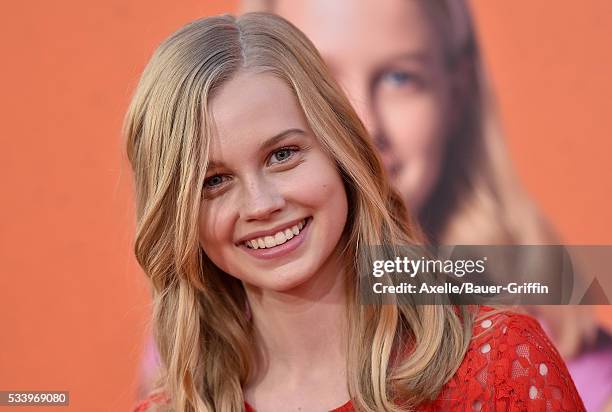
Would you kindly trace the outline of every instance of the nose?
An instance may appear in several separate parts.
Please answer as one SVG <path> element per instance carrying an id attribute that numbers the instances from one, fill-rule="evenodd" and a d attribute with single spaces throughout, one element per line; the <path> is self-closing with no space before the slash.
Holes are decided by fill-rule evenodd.
<path id="1" fill-rule="evenodd" d="M 342 83 L 357 114 L 361 120 L 369 134 L 375 147 L 377 148 L 385 166 L 394 175 L 394 167 L 395 159 L 392 152 L 392 144 L 384 132 L 382 125 L 374 91 L 369 87 L 367 82 L 361 81 L 349 81 L 347 79 Z"/>
<path id="2" fill-rule="evenodd" d="M 349 99 L 358 116 L 364 125 L 369 134 L 374 138 L 381 134 L 381 127 L 374 94 L 369 79 L 365 76 L 355 74 L 349 75 L 348 74 L 338 79 Z"/>
<path id="3" fill-rule="evenodd" d="M 248 221 L 266 220 L 270 218 L 276 213 L 280 212 L 285 207 L 285 199 L 281 192 L 275 184 L 262 176 L 248 179 L 245 183 L 242 192 L 242 198 L 241 217 Z"/>
<path id="4" fill-rule="evenodd" d="M 364 125 L 369 135 L 373 138 L 376 144 L 377 136 L 381 135 L 381 130 L 379 121 L 377 117 L 375 109 L 373 106 L 371 98 L 367 98 L 363 100 L 354 99 L 355 104 L 353 104 L 358 116 Z"/>

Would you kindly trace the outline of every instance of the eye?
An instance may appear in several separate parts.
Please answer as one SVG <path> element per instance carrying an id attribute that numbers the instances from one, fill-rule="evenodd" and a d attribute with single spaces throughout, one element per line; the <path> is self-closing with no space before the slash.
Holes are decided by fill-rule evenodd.
<path id="1" fill-rule="evenodd" d="M 386 83 L 394 87 L 404 87 L 410 84 L 418 82 L 418 77 L 412 73 L 408 71 L 404 70 L 390 70 L 384 72 L 381 77 L 381 81 Z"/>
<path id="2" fill-rule="evenodd" d="M 214 175 L 209 177 L 204 180 L 204 188 L 207 189 L 215 189 L 224 183 L 230 177 L 223 175 Z"/>
<path id="3" fill-rule="evenodd" d="M 284 147 L 277 150 L 272 153 L 269 159 L 268 164 L 275 164 L 282 163 L 294 156 L 298 149 L 293 147 Z"/>

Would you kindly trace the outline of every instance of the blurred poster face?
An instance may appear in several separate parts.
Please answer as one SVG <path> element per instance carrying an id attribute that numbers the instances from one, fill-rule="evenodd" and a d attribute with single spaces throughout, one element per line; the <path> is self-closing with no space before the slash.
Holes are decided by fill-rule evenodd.
<path id="1" fill-rule="evenodd" d="M 396 0 L 381 2 L 362 0 L 312 0 L 306 1 L 280 0 L 275 3 L 274 11 L 292 22 L 312 40 L 323 56 L 336 78 L 344 88 L 379 149 L 393 181 L 413 211 L 417 212 L 423 206 L 439 178 L 446 140 L 457 116 L 453 112 L 454 75 L 447 68 L 441 37 L 434 29 L 426 10 L 416 1 Z"/>

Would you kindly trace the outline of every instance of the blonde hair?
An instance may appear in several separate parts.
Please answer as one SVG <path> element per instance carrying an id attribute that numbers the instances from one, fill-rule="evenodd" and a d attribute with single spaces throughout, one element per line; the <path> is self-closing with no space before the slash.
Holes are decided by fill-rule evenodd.
<path id="1" fill-rule="evenodd" d="M 197 223 L 213 120 L 209 111 L 209 103 L 216 91 L 241 70 L 269 71 L 285 82 L 294 93 L 311 128 L 330 157 L 335 160 L 346 189 L 350 210 L 345 231 L 344 267 L 348 278 L 348 341 L 361 343 L 347 346 L 348 387 L 355 409 L 365 411 L 399 411 L 434 398 L 459 367 L 470 340 L 474 313 L 466 307 L 404 303 L 359 305 L 360 273 L 367 273 L 375 257 L 368 246 L 410 244 L 418 240 L 401 199 L 391 187 L 381 163 L 361 122 L 331 76 L 313 45 L 292 25 L 279 17 L 263 13 L 251 13 L 237 19 L 229 15 L 202 19 L 189 24 L 172 35 L 159 46 L 145 69 L 127 113 L 124 126 L 128 157 L 134 171 L 137 215 L 135 254 L 153 287 L 155 337 L 162 362 L 162 378 L 159 384 L 171 400 L 170 409 L 181 411 L 236 411 L 244 408 L 242 388 L 257 369 L 252 324 L 247 314 L 244 288 L 240 282 L 214 265 L 199 246 Z M 385 253 L 391 256 L 397 251 L 389 246 Z"/>

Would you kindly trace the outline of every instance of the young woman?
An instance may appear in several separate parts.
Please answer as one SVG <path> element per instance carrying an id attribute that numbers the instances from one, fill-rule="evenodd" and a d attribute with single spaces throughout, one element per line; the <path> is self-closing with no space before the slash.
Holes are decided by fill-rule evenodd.
<path id="1" fill-rule="evenodd" d="M 164 41 L 147 65 L 127 114 L 125 127 L 128 154 L 135 176 L 138 224 L 135 249 L 137 258 L 153 285 L 155 336 L 163 364 L 159 388 L 135 410 L 224 411 L 334 410 L 339 411 L 462 410 L 585 410 L 563 362 L 537 323 L 527 316 L 484 308 L 402 303 L 362 305 L 359 300 L 360 273 L 367 273 L 374 259 L 368 245 L 385 245 L 390 256 L 394 245 L 419 243 L 400 198 L 392 189 L 368 134 L 311 43 L 295 28 L 277 16 L 250 13 L 238 19 L 228 16 L 206 18 L 189 24 Z"/>

